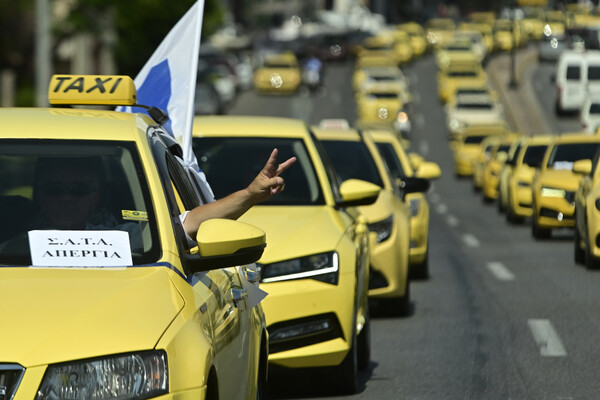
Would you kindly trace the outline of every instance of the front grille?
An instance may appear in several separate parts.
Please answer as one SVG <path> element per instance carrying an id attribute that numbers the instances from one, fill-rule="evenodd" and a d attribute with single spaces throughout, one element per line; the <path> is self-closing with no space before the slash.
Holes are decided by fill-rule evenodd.
<path id="1" fill-rule="evenodd" d="M 20 383 L 24 373 L 25 369 L 17 364 L 0 364 L 0 400 L 12 400 Z"/>

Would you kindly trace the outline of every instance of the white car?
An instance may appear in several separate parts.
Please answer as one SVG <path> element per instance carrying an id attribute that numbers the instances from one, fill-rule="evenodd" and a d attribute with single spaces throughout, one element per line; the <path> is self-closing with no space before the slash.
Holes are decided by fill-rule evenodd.
<path id="1" fill-rule="evenodd" d="M 451 135 L 468 125 L 483 124 L 503 123 L 505 119 L 503 111 L 503 106 L 491 96 L 486 94 L 462 94 L 457 96 L 455 101 L 446 106 L 447 127 Z"/>
<path id="2" fill-rule="evenodd" d="M 580 122 L 583 130 L 585 132 L 595 133 L 600 125 L 600 93 L 592 93 L 587 95 L 579 115 Z"/>

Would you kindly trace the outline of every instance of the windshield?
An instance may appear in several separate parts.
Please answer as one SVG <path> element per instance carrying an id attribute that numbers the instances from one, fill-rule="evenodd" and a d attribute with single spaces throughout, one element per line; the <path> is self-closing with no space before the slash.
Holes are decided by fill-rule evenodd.
<path id="1" fill-rule="evenodd" d="M 40 230 L 85 231 L 101 231 L 114 230 L 127 232 L 134 265 L 156 261 L 160 253 L 156 223 L 145 177 L 134 143 L 119 142 L 46 140 L 1 140 L 0 145 L 0 264 L 31 265 L 31 259 L 28 232 Z"/>
<path id="2" fill-rule="evenodd" d="M 382 157 L 386 162 L 391 173 L 394 178 L 402 178 L 406 176 L 400 160 L 392 144 L 390 143 L 376 143 L 378 149 Z"/>
<path id="3" fill-rule="evenodd" d="M 540 165 L 542 161 L 548 146 L 546 145 L 533 145 L 527 147 L 524 154 L 523 159 L 523 164 L 531 166 L 535 166 Z"/>
<path id="4" fill-rule="evenodd" d="M 266 202 L 260 204 L 267 205 L 325 205 L 321 184 L 316 174 L 312 160 L 302 139 L 289 139 L 250 137 L 207 137 L 193 139 L 193 149 L 201 169 L 205 174 L 217 199 L 222 198 L 235 191 L 247 187 L 262 169 L 273 148 L 277 148 L 279 152 L 278 159 L 282 161 L 294 156 L 298 159 L 293 167 L 281 174 L 286 183 L 286 189 Z"/>
<path id="5" fill-rule="evenodd" d="M 485 138 L 489 136 L 490 135 L 469 135 L 465 137 L 464 142 L 466 144 L 478 144 L 482 142 Z"/>
<path id="6" fill-rule="evenodd" d="M 548 168 L 559 169 L 572 169 L 573 163 L 578 160 L 587 159 L 591 160 L 594 156 L 598 148 L 598 143 L 592 143 L 588 142 L 586 143 L 577 143 L 559 144 L 553 147 L 550 154 L 547 165 Z"/>
<path id="7" fill-rule="evenodd" d="M 322 143 L 325 148 L 334 167 L 342 181 L 350 179 L 358 179 L 370 182 L 383 188 L 382 180 L 374 160 L 369 150 L 363 142 L 355 141 L 321 140 Z"/>

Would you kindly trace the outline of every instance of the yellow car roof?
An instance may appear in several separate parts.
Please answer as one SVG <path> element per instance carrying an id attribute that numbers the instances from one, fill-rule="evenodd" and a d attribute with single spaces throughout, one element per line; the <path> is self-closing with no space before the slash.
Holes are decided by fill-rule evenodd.
<path id="1" fill-rule="evenodd" d="M 122 140 L 127 141 L 138 139 L 145 134 L 147 127 L 153 122 L 144 114 L 136 114 L 112 111 L 81 109 L 55 108 L 0 108 L 4 129 L 1 130 L 0 137 L 17 138 L 60 139 Z M 94 118 L 94 123 L 90 123 L 90 118 Z"/>
<path id="2" fill-rule="evenodd" d="M 222 116 L 198 116 L 194 118 L 193 131 L 193 136 L 240 136 L 285 137 L 302 138 L 307 136 L 308 132 L 306 124 L 300 120 L 290 118 L 258 116 Z"/>

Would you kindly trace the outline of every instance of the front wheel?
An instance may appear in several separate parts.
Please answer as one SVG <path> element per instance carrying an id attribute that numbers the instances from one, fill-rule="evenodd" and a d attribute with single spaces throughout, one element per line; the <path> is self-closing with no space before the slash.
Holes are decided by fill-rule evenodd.
<path id="1" fill-rule="evenodd" d="M 356 333 L 353 333 L 352 337 L 351 346 L 348 353 L 340 365 L 334 368 L 332 379 L 334 385 L 338 392 L 343 395 L 351 395 L 357 393 L 358 389 L 358 341 Z"/>
<path id="2" fill-rule="evenodd" d="M 369 313 L 367 308 L 367 312 L 365 320 L 365 324 L 362 329 L 358 337 L 357 344 L 358 342 L 358 369 L 365 369 L 369 365 L 371 357 L 371 343 L 370 322 L 370 318 Z"/>
<path id="3" fill-rule="evenodd" d="M 585 252 L 581 247 L 581 237 L 578 230 L 577 226 L 575 227 L 574 238 L 574 260 L 576 264 L 584 264 L 585 262 L 585 256 L 586 258 Z"/>
<path id="4" fill-rule="evenodd" d="M 540 227 L 537 222 L 537 220 L 534 215 L 534 217 L 532 221 L 532 236 L 536 239 L 547 239 L 551 237 L 551 229 L 545 228 Z"/>

